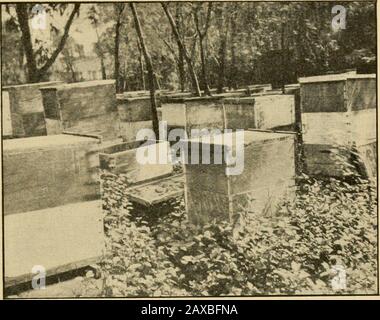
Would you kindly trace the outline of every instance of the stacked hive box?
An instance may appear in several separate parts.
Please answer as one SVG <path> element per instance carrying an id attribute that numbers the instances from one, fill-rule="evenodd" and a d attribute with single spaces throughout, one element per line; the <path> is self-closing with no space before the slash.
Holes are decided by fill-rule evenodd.
<path id="1" fill-rule="evenodd" d="M 66 84 L 41 89 L 46 120 L 47 132 L 48 135 L 66 132 L 81 134 L 90 134 L 99 136 L 104 140 L 113 140 L 119 138 L 119 124 L 118 115 L 116 107 L 115 80 L 103 80 L 101 81 L 90 81 L 78 83 Z"/>
<path id="2" fill-rule="evenodd" d="M 40 209 L 48 207 L 53 207 L 69 203 L 96 199 L 99 195 L 98 184 L 93 178 L 97 165 L 96 161 L 97 155 L 96 150 L 90 150 L 98 145 L 97 139 L 62 134 L 58 135 L 4 140 L 4 207 L 5 215 L 9 214 Z"/>
<path id="3" fill-rule="evenodd" d="M 293 95 L 271 94 L 264 94 L 251 97 L 233 98 L 228 98 L 224 100 L 224 104 L 226 123 L 226 128 L 235 129 L 246 129 L 251 128 L 260 129 L 283 130 L 294 130 L 295 118 L 295 110 L 294 97 Z"/>
<path id="4" fill-rule="evenodd" d="M 7 286 L 30 280 L 33 266 L 40 265 L 44 267 L 48 276 L 90 264 L 101 256 L 103 244 L 103 234 L 102 213 L 99 200 L 100 190 L 97 178 L 98 162 L 97 148 L 99 143 L 98 139 L 63 134 L 48 136 L 5 140 L 3 157 L 4 179 L 5 270 L 6 282 Z"/>
<path id="5" fill-rule="evenodd" d="M 186 129 L 187 134 L 190 134 L 192 129 L 218 129 L 222 130 L 225 126 L 225 122 L 223 109 L 222 98 L 218 96 L 219 97 L 203 97 L 175 98 L 167 99 L 162 105 L 162 120 L 167 122 L 168 128 L 170 130 L 174 128 L 181 128 Z"/>
<path id="6" fill-rule="evenodd" d="M 39 89 L 42 87 L 47 87 L 56 85 L 61 82 L 47 82 L 3 87 L 2 91 L 3 95 L 3 99 L 2 104 L 4 113 L 3 124 L 3 132 L 6 136 L 19 137 L 25 137 L 46 135 L 46 129 L 44 115 L 44 111 L 42 101 L 42 97 Z"/>
<path id="7" fill-rule="evenodd" d="M 152 114 L 150 96 L 143 96 L 127 97 L 123 94 L 117 96 L 117 107 L 120 120 L 120 134 L 124 141 L 128 142 L 135 141 L 137 133 L 141 129 L 152 129 Z"/>
<path id="8" fill-rule="evenodd" d="M 309 173 L 314 175 L 341 176 L 347 174 L 344 163 L 350 163 L 357 153 L 364 164 L 359 170 L 365 170 L 365 174 L 370 177 L 374 177 L 377 171 L 376 148 L 376 75 L 356 75 L 342 74 L 336 75 L 305 78 L 300 78 L 301 88 L 301 98 L 303 137 L 306 166 Z"/>
<path id="9" fill-rule="evenodd" d="M 185 164 L 185 175 L 186 185 L 185 189 L 186 205 L 189 218 L 193 223 L 202 223 L 209 222 L 214 219 L 232 221 L 243 211 L 254 215 L 269 214 L 274 211 L 282 196 L 294 194 L 294 178 L 295 174 L 294 157 L 294 134 L 251 131 L 244 131 L 244 168 L 240 175 L 227 175 L 226 169 L 228 165 L 224 158 L 221 164 L 202 164 L 202 160 L 197 164 Z M 218 148 L 223 151 L 230 147 L 225 143 L 229 134 L 233 142 L 236 142 L 236 133 L 228 133 L 221 135 L 223 140 L 214 136 L 210 143 L 212 153 Z M 236 144 L 234 143 L 231 149 L 232 154 L 236 155 Z M 203 148 L 202 143 L 198 146 L 199 150 Z M 191 143 L 199 143 L 195 140 L 190 140 Z"/>
<path id="10" fill-rule="evenodd" d="M 218 129 L 222 130 L 227 128 L 232 130 L 254 128 L 261 129 L 294 130 L 295 122 L 295 107 L 293 95 L 267 94 L 258 95 L 253 97 L 232 97 L 228 94 L 213 97 L 193 98 L 173 99 L 168 101 L 162 105 L 162 119 L 168 122 L 168 127 L 171 128 L 175 127 L 186 128 L 189 135 L 190 130 L 196 128 Z"/>

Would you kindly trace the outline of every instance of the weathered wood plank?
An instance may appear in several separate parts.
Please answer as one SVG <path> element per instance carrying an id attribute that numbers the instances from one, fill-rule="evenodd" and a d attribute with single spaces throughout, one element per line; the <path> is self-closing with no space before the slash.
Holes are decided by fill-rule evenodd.
<path id="1" fill-rule="evenodd" d="M 31 273 L 34 266 L 41 266 L 45 268 L 47 277 L 56 274 L 82 267 L 99 261 L 104 253 L 104 247 L 103 216 L 100 201 L 91 201 L 72 204 L 35 211 L 20 213 L 6 216 L 4 220 L 5 240 L 4 246 L 5 272 L 5 283 L 6 287 L 29 281 L 36 275 Z"/>
<path id="2" fill-rule="evenodd" d="M 131 201 L 136 202 L 145 206 L 153 206 L 166 201 L 182 196 L 184 192 L 184 175 L 177 175 L 175 176 L 171 176 L 163 179 L 155 180 L 145 184 L 134 187 L 128 189 L 128 197 Z"/>

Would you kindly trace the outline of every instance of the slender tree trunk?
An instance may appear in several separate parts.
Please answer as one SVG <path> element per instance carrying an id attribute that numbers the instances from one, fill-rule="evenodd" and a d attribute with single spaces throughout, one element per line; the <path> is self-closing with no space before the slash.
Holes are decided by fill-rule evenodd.
<path id="1" fill-rule="evenodd" d="M 27 78 L 28 82 L 38 82 L 38 72 L 34 54 L 33 49 L 31 35 L 28 22 L 28 3 L 20 3 L 16 5 L 16 10 L 18 21 L 21 31 L 21 38 L 26 58 L 27 66 Z"/>
<path id="2" fill-rule="evenodd" d="M 139 39 L 137 39 L 137 44 L 139 52 L 139 65 L 140 69 L 141 85 L 143 90 L 145 91 L 146 89 L 145 81 L 144 70 L 143 54 L 142 51 Z"/>
<path id="3" fill-rule="evenodd" d="M 148 72 L 148 79 L 150 91 L 151 107 L 152 115 L 153 129 L 157 138 L 159 138 L 159 129 L 157 111 L 157 106 L 155 92 L 155 76 L 152 63 L 151 58 L 145 43 L 144 37 L 137 12 L 134 3 L 129 3 L 134 19 L 135 28 L 139 39 L 142 51 L 144 55 L 145 60 Z"/>
<path id="4" fill-rule="evenodd" d="M 101 67 L 102 79 L 105 80 L 107 79 L 106 74 L 106 72 L 104 60 L 104 55 L 101 48 L 100 41 L 100 37 L 98 31 L 97 24 L 98 23 L 94 22 L 95 30 L 97 38 L 98 47 L 98 51 L 99 51 Z"/>
<path id="5" fill-rule="evenodd" d="M 177 41 L 178 51 L 178 66 L 180 85 L 180 89 L 183 93 L 185 90 L 185 80 L 186 82 L 185 70 L 184 55 L 181 46 L 179 46 Z M 176 11 L 176 18 L 175 22 L 178 30 L 180 34 L 182 29 L 181 26 L 182 17 L 181 12 L 181 4 L 177 2 Z"/>
<path id="6" fill-rule="evenodd" d="M 205 94 L 210 96 L 211 94 L 210 89 L 208 84 L 207 75 L 207 69 L 205 56 L 205 52 L 203 44 L 203 39 L 200 38 L 199 42 L 200 50 L 201 65 L 202 71 L 202 75 L 203 89 Z"/>
<path id="7" fill-rule="evenodd" d="M 167 3 L 161 3 L 164 11 L 168 19 L 172 29 L 174 35 L 178 45 L 181 49 L 184 55 L 185 60 L 188 66 L 188 71 L 189 71 L 192 84 L 192 87 L 195 95 L 200 96 L 201 96 L 201 92 L 199 87 L 199 83 L 193 66 L 192 61 L 188 54 L 180 36 L 178 30 L 176 26 L 173 18 L 167 7 Z"/>
<path id="8" fill-rule="evenodd" d="M 220 44 L 218 52 L 218 60 L 219 66 L 217 84 L 217 93 L 223 93 L 223 89 L 225 85 L 226 75 L 225 76 L 226 66 L 226 59 L 228 44 L 228 39 L 229 31 L 231 20 L 231 14 L 229 6 L 223 6 L 221 11 L 219 11 L 219 16 L 217 16 L 217 26 L 219 30 L 220 40 Z"/>
<path id="9" fill-rule="evenodd" d="M 115 37 L 114 42 L 115 40 L 114 46 L 115 44 L 114 59 L 114 76 L 116 83 L 116 92 L 119 93 L 121 92 L 120 81 L 120 66 L 119 53 L 120 33 L 120 27 L 121 23 L 119 18 L 116 23 L 115 30 Z"/>
<path id="10" fill-rule="evenodd" d="M 115 41 L 114 62 L 114 76 L 116 83 L 116 92 L 118 93 L 122 92 L 122 87 L 120 75 L 120 62 L 119 55 L 120 41 L 120 37 L 121 19 L 124 8 L 124 4 L 118 3 L 115 4 L 115 9 L 117 17 L 115 28 L 115 36 L 114 43 Z"/>
<path id="11" fill-rule="evenodd" d="M 227 32 L 226 34 L 222 36 L 221 42 L 219 50 L 219 66 L 218 79 L 217 92 L 219 93 L 223 93 L 224 83 L 225 85 L 225 70 L 226 62 L 227 42 Z"/>
<path id="12" fill-rule="evenodd" d="M 101 65 L 102 79 L 105 80 L 107 79 L 105 66 L 104 61 L 103 55 L 100 59 Z"/>
<path id="13" fill-rule="evenodd" d="M 283 93 L 285 93 L 285 87 L 286 79 L 287 67 L 285 64 L 285 25 L 284 20 L 281 24 L 281 65 L 282 63 L 281 70 L 281 88 Z"/>
<path id="14" fill-rule="evenodd" d="M 237 89 L 238 85 L 237 86 L 236 67 L 236 63 L 237 65 L 236 58 L 236 45 L 235 41 L 236 33 L 236 23 L 234 19 L 235 18 L 232 18 L 231 25 L 231 69 L 229 81 L 229 86 L 230 88 Z"/>
<path id="15" fill-rule="evenodd" d="M 210 89 L 208 84 L 207 75 L 207 65 L 205 55 L 204 40 L 206 39 L 210 21 L 212 10 L 212 2 L 209 2 L 205 24 L 204 28 L 202 31 L 201 29 L 199 20 L 198 15 L 199 11 L 202 7 L 202 3 L 199 3 L 199 4 L 193 12 L 193 16 L 199 40 L 200 57 L 201 61 L 202 79 L 203 89 L 205 94 L 207 95 L 211 95 Z"/>

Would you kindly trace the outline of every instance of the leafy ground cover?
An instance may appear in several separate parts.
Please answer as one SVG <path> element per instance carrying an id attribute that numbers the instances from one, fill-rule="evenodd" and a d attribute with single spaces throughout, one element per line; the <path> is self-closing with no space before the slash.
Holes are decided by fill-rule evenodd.
<path id="1" fill-rule="evenodd" d="M 376 190 L 368 181 L 357 179 L 350 183 L 331 179 L 320 181 L 305 177 L 300 181 L 295 201 L 291 202 L 284 200 L 275 215 L 264 217 L 245 216 L 243 227 L 234 230 L 229 223 L 220 221 L 202 226 L 194 226 L 187 222 L 183 200 L 168 204 L 163 208 L 154 208 L 145 211 L 134 207 L 126 201 L 120 186 L 123 182 L 123 176 L 104 175 L 103 187 L 105 198 L 104 207 L 106 211 L 106 232 L 108 256 L 102 264 L 103 276 L 101 295 L 108 296 L 196 296 L 318 294 L 373 294 L 377 292 L 377 205 Z M 336 273 L 337 264 L 346 271 L 346 289 L 337 290 L 331 285 Z"/>

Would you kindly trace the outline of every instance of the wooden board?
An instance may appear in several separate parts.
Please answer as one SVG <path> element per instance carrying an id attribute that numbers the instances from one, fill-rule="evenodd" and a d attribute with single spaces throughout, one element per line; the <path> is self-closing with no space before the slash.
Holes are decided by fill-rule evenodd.
<path id="1" fill-rule="evenodd" d="M 145 97 L 126 98 L 122 97 L 117 99 L 117 106 L 119 117 L 121 121 L 129 122 L 133 122 L 146 121 L 152 120 L 151 102 L 149 96 Z"/>
<path id="2" fill-rule="evenodd" d="M 127 190 L 128 194 L 128 197 L 131 201 L 136 202 L 145 206 L 151 206 L 176 198 L 180 197 L 184 192 L 184 175 L 174 175 L 166 178 L 155 180 L 145 184 L 130 188 Z"/>
<path id="3" fill-rule="evenodd" d="M 9 92 L 3 90 L 2 95 L 2 134 L 5 136 L 12 136 L 13 132 L 12 127 L 11 113 L 9 97 Z"/>
<path id="4" fill-rule="evenodd" d="M 301 87 L 300 91 L 302 112 L 312 113 L 313 112 L 317 113 L 326 112 L 344 112 L 348 111 L 345 101 L 344 93 L 345 89 L 345 81 L 340 81 L 327 82 L 307 83 L 301 83 Z"/>
<path id="5" fill-rule="evenodd" d="M 345 175 L 345 168 L 347 168 L 347 163 L 350 163 L 350 159 L 351 157 L 349 152 L 336 146 L 331 145 L 319 144 L 305 144 L 303 148 L 304 149 L 305 163 L 307 173 L 314 176 L 319 175 L 324 176 L 341 177 Z"/>
<path id="6" fill-rule="evenodd" d="M 376 95 L 377 91 L 376 86 L 376 78 L 348 78 L 346 82 L 346 86 L 347 106 L 348 110 L 355 111 L 369 109 L 375 109 L 377 104 L 376 99 Z"/>
<path id="7" fill-rule="evenodd" d="M 101 208 L 101 201 L 93 201 L 72 204 L 36 211 L 20 213 L 4 217 L 5 245 L 5 283 L 6 287 L 29 281 L 35 276 L 32 272 L 32 268 L 37 265 L 43 266 L 46 271 L 46 275 L 49 276 L 82 267 L 99 261 L 103 255 L 104 249 L 103 214 Z"/>
<path id="8" fill-rule="evenodd" d="M 302 126 L 303 140 L 305 144 L 331 144 L 348 145 L 350 138 L 350 115 L 346 112 L 336 112 L 310 113 L 302 112 Z"/>
<path id="9" fill-rule="evenodd" d="M 55 82 L 47 82 L 4 87 L 3 90 L 3 105 L 5 118 L 2 122 L 6 124 L 7 135 L 15 137 L 26 137 L 46 135 L 46 128 L 44 116 L 44 112 L 41 93 L 39 89 L 42 87 L 47 87 L 56 85 L 62 82 L 57 81 Z"/>
<path id="10" fill-rule="evenodd" d="M 120 126 L 119 135 L 125 142 L 131 142 L 136 141 L 137 133 L 138 135 L 139 130 L 144 129 L 153 129 L 153 126 L 152 121 L 140 121 L 138 122 L 120 122 L 119 125 Z"/>
<path id="11" fill-rule="evenodd" d="M 362 171 L 361 173 L 366 177 L 375 181 L 376 181 L 377 177 L 377 163 L 378 165 L 377 156 L 377 142 L 375 139 L 374 141 L 361 145 L 356 148 L 357 153 L 361 161 L 363 166 Z"/>
<path id="12" fill-rule="evenodd" d="M 206 129 L 210 130 L 215 129 L 223 130 L 225 127 L 225 121 L 224 110 L 223 105 L 218 98 L 216 99 L 210 99 L 206 100 L 202 99 L 189 99 L 185 101 L 186 109 L 185 107 L 186 121 L 186 131 L 189 136 L 192 129 Z"/>
<path id="13" fill-rule="evenodd" d="M 130 185 L 153 179 L 171 174 L 173 170 L 173 166 L 168 162 L 160 164 L 159 163 L 149 164 L 150 163 L 143 164 L 139 163 L 136 158 L 137 152 L 144 151 L 145 155 L 152 154 L 150 155 L 155 155 L 157 160 L 159 159 L 161 150 L 168 155 L 169 149 L 169 144 L 166 140 L 158 143 L 152 141 L 149 145 L 142 146 L 142 144 L 147 142 L 139 141 L 135 142 L 117 144 L 108 147 L 100 151 L 99 157 L 100 161 L 100 167 L 114 173 L 123 173 L 126 177 Z"/>
<path id="14" fill-rule="evenodd" d="M 41 92 L 43 97 L 43 103 L 46 117 L 63 121 L 75 121 L 81 119 L 88 118 L 96 116 L 103 115 L 116 110 L 116 105 L 115 80 L 100 80 L 98 81 L 89 81 L 69 84 L 65 84 L 47 88 L 41 88 Z"/>
<path id="15" fill-rule="evenodd" d="M 185 109 L 186 107 L 184 103 L 162 103 L 161 109 L 162 111 L 162 120 L 167 122 L 168 126 L 179 127 L 185 127 L 186 123 L 186 118 Z"/>
<path id="16" fill-rule="evenodd" d="M 3 87 L 2 90 L 8 92 L 10 99 L 10 107 L 12 113 L 23 114 L 39 112 L 44 112 L 41 93 L 39 89 L 44 87 L 48 87 L 55 86 L 62 83 L 61 81 L 53 81 L 51 82 L 31 83 L 27 84 L 11 86 Z"/>
<path id="17" fill-rule="evenodd" d="M 295 123 L 295 105 L 294 96 L 290 95 L 269 95 L 267 96 L 255 97 L 255 104 L 254 108 L 255 114 L 255 128 L 260 129 L 271 129 L 276 127 L 285 126 L 291 125 Z"/>

